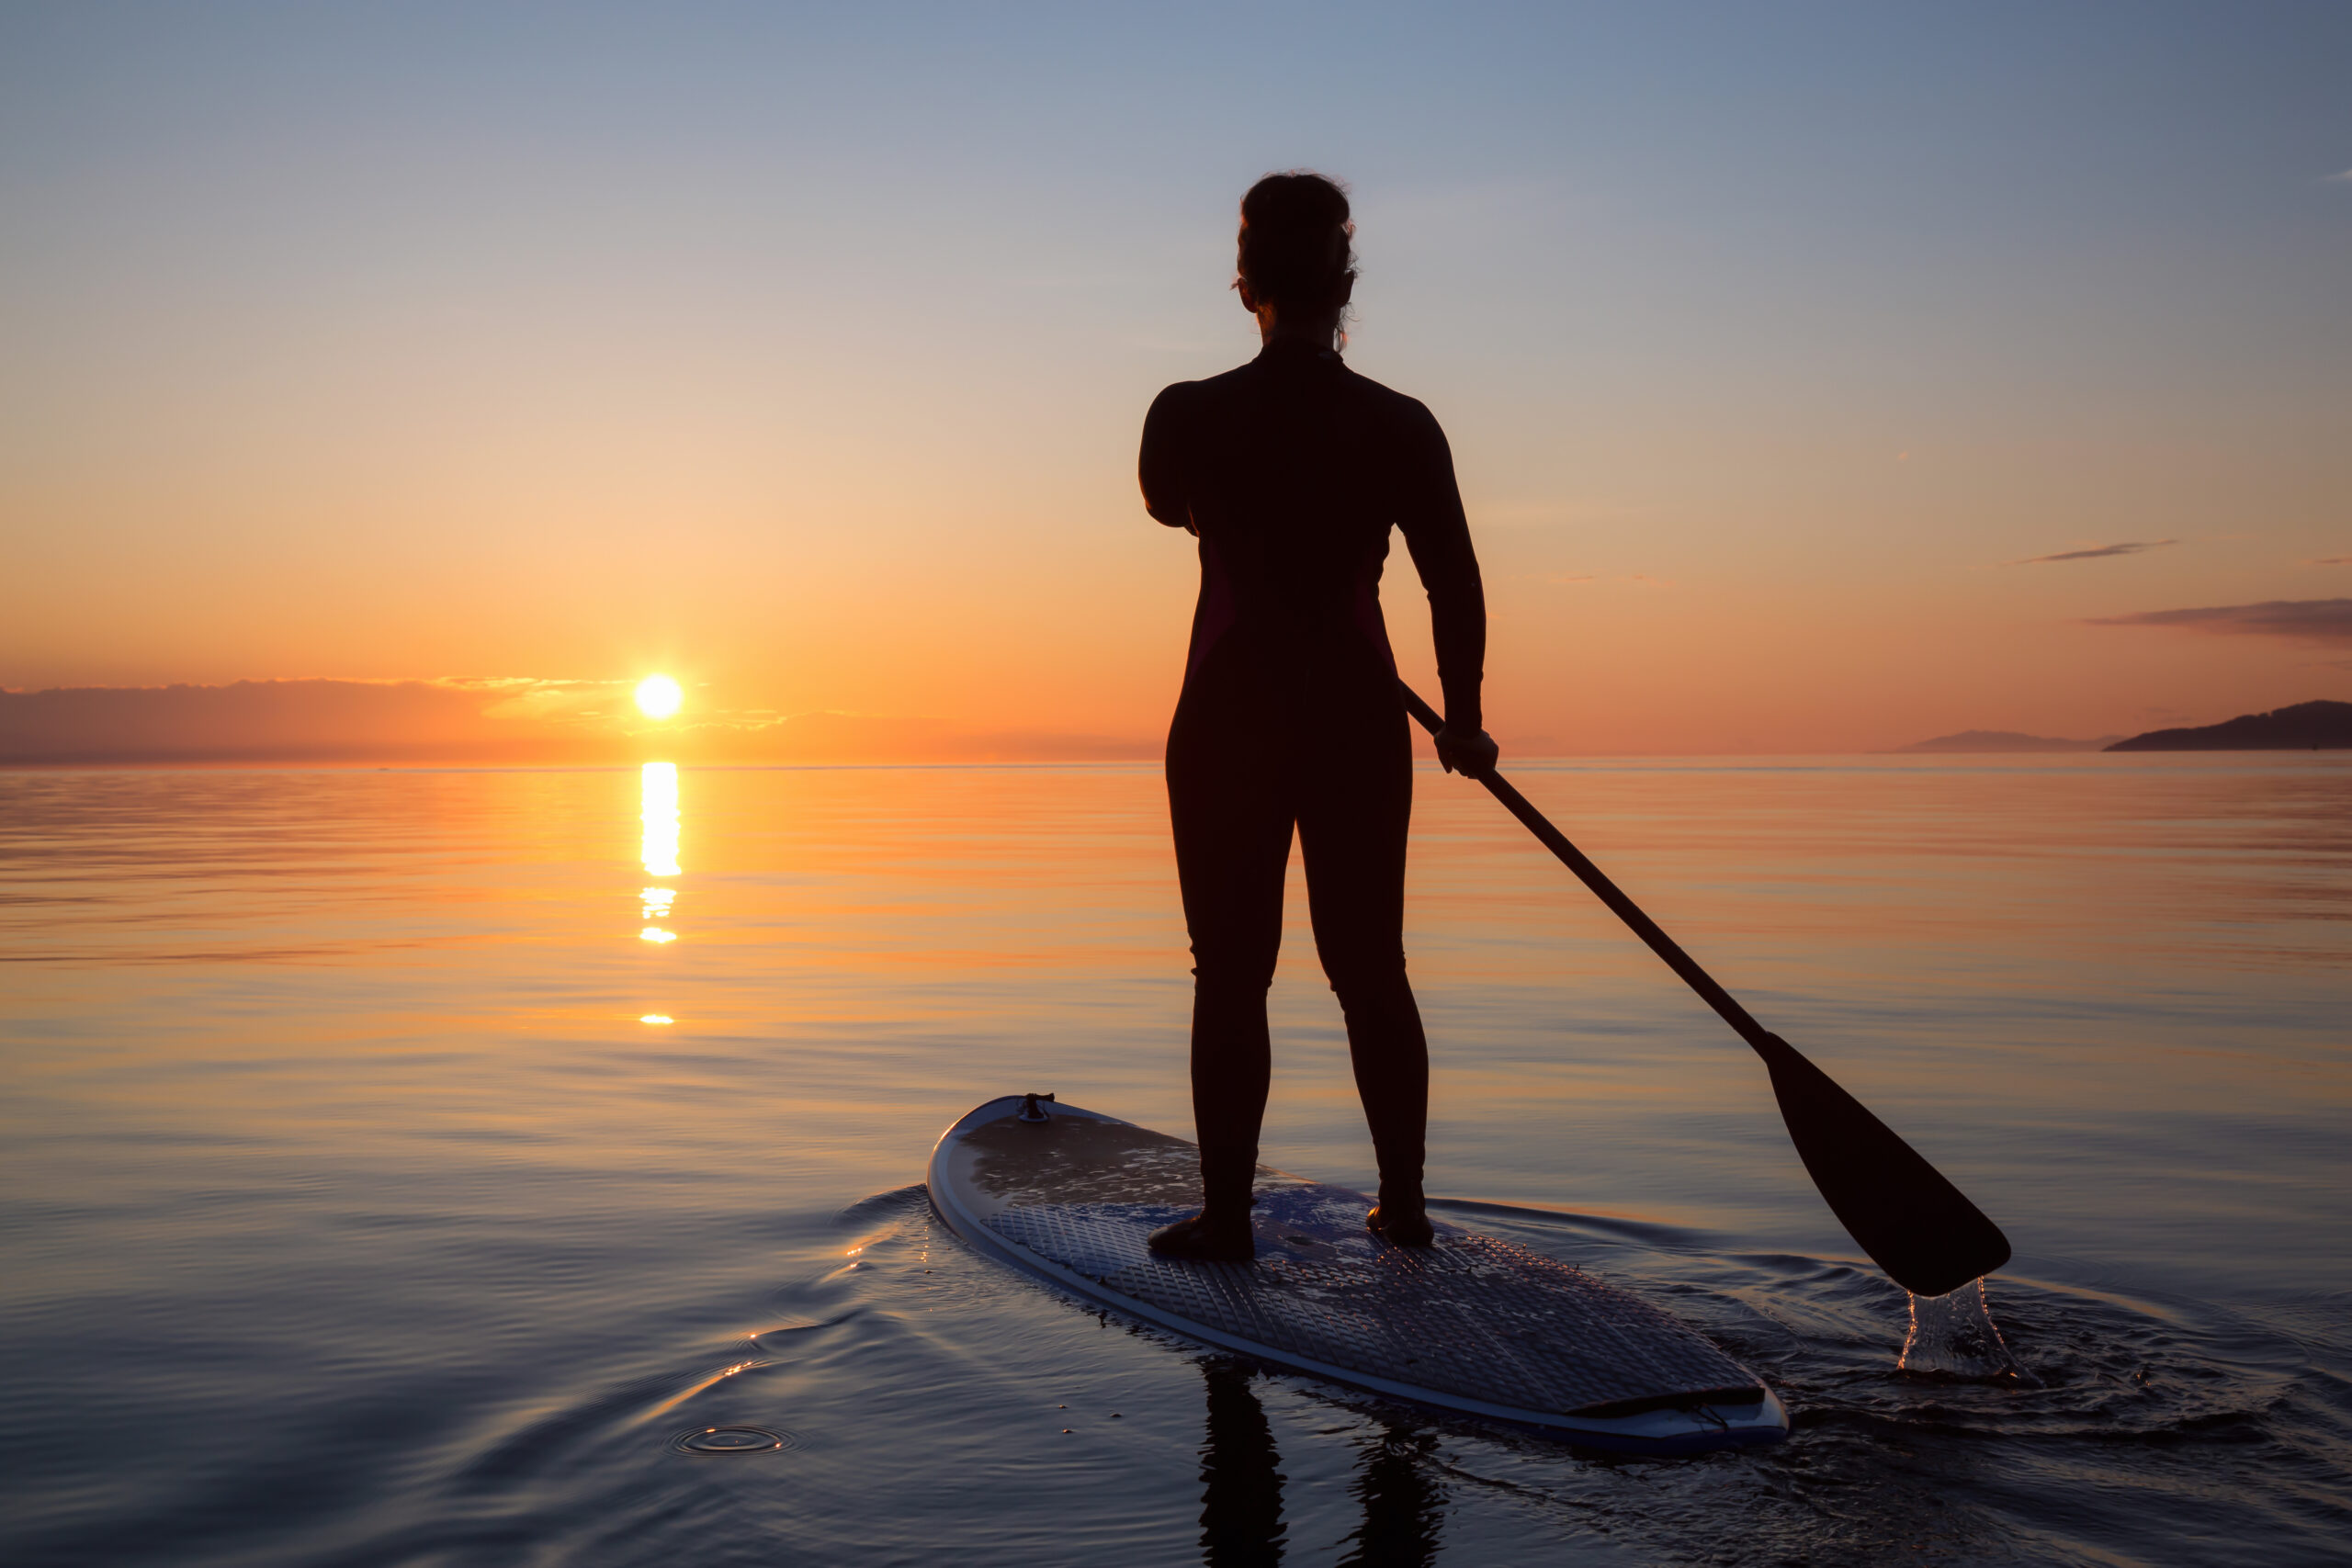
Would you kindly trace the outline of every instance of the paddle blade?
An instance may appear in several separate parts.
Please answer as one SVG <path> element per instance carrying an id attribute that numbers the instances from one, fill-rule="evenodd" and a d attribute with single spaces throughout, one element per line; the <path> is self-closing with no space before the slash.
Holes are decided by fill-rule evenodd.
<path id="1" fill-rule="evenodd" d="M 1785 1123 L 1804 1164 L 1833 1212 L 1859 1245 L 1892 1279 L 1917 1295 L 1940 1296 L 2003 1266 L 2012 1254 L 2004 1234 L 1943 1176 L 1844 1089 L 1778 1036 L 1767 1033 L 1756 1046 L 1767 1064 Z"/>

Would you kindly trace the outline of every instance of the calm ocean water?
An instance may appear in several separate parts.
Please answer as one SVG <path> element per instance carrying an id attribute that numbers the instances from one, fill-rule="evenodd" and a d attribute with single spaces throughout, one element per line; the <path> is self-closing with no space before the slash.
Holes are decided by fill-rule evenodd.
<path id="1" fill-rule="evenodd" d="M 1960 1381 L 1899 1371 L 1906 1297 L 1859 1258 L 1804 1181 L 1754 1057 L 1473 785 L 1422 776 L 1408 943 L 1437 1056 L 1430 1185 L 1458 1218 L 1603 1272 L 1695 1321 L 1783 1391 L 1796 1430 L 1778 1450 L 1669 1462 L 1614 1461 L 1231 1363 L 1080 1308 L 973 1256 L 931 1219 L 919 1181 L 937 1132 L 983 1098 L 1035 1089 L 1181 1134 L 1188 976 L 1155 768 L 619 772 L 75 772 L 0 774 L 0 1557 L 12 1564 L 1122 1563 L 1334 1562 L 2314 1563 L 2345 1560 L 2352 1497 L 2352 756 L 1599 761 L 1515 769 L 1521 785 L 1753 1009 L 1911 1139 L 2008 1230 L 2018 1254 L 1988 1295 L 2026 1380 Z M 1339 1032 L 1295 898 L 1281 979 L 1268 1163 L 1348 1184 L 1373 1179 Z M 776 1432 L 772 1452 L 699 1455 L 681 1439 L 718 1425 Z"/>

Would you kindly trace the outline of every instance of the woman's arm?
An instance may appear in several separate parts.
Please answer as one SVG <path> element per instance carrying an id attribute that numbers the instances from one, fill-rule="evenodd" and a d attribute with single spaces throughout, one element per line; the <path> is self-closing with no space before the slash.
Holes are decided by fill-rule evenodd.
<path id="1" fill-rule="evenodd" d="M 1484 740 L 1481 691 L 1487 627 L 1483 586 L 1445 435 L 1428 409 L 1415 402 L 1401 447 L 1406 468 L 1401 487 L 1404 503 L 1397 522 L 1429 597 L 1447 729 L 1463 741 L 1475 735 Z"/>
<path id="2" fill-rule="evenodd" d="M 1185 413 L 1190 382 L 1169 385 L 1154 400 L 1144 423 L 1139 461 L 1139 479 L 1147 512 L 1163 525 L 1193 530 L 1189 495 L 1184 494 L 1182 454 L 1188 446 Z"/>

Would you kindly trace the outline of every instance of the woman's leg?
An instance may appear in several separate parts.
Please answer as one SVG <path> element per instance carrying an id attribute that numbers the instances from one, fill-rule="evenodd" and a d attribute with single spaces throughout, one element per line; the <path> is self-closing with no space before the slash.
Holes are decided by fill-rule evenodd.
<path id="1" fill-rule="evenodd" d="M 1373 715 L 1318 749 L 1318 764 L 1299 794 L 1298 825 L 1318 953 L 1344 1012 L 1354 1074 L 1378 1159 L 1383 1213 L 1419 1221 L 1428 1094 L 1428 1053 L 1424 1030 L 1407 975 L 1401 933 L 1411 785 L 1409 738 L 1400 713 Z"/>
<path id="2" fill-rule="evenodd" d="M 1196 1134 L 1202 1155 L 1204 1218 L 1216 1224 L 1246 1224 L 1272 1066 L 1265 1001 L 1279 950 L 1284 874 L 1292 834 L 1291 805 L 1281 770 L 1268 766 L 1267 740 L 1247 703 L 1211 705 L 1187 694 L 1170 733 L 1168 777 L 1178 871 L 1195 966 L 1191 1067 Z"/>

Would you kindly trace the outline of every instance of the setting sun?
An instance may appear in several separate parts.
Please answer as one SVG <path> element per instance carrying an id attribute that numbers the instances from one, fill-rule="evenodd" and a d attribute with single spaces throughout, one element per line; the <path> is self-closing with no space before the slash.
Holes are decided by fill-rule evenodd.
<path id="1" fill-rule="evenodd" d="M 653 674 L 645 678 L 636 688 L 635 700 L 640 710 L 649 717 L 659 719 L 670 717 L 679 711 L 683 701 L 683 689 L 675 680 L 663 674 Z"/>

